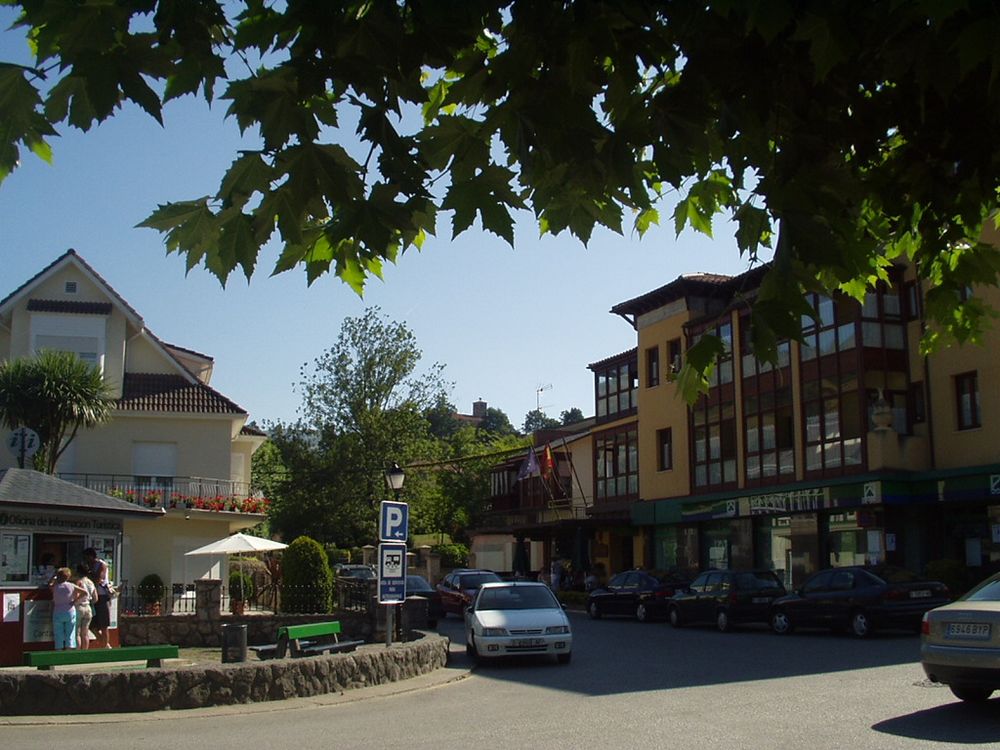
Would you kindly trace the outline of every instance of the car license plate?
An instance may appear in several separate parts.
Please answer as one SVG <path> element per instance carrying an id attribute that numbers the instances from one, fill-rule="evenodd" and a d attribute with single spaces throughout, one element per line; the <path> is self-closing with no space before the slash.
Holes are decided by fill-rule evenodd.
<path id="1" fill-rule="evenodd" d="M 771 600 L 767 597 L 753 597 L 751 601 L 754 604 L 766 604 Z"/>
<path id="2" fill-rule="evenodd" d="M 946 637 L 953 638 L 963 638 L 981 640 L 988 640 L 991 636 L 991 625 L 988 623 L 947 623 Z"/>
<path id="3" fill-rule="evenodd" d="M 539 638 L 528 638 L 524 639 L 514 639 L 512 645 L 515 647 L 531 647 L 544 645 L 544 640 Z"/>
<path id="4" fill-rule="evenodd" d="M 909 592 L 910 598 L 928 598 L 932 596 L 932 592 L 929 590 L 915 590 Z"/>

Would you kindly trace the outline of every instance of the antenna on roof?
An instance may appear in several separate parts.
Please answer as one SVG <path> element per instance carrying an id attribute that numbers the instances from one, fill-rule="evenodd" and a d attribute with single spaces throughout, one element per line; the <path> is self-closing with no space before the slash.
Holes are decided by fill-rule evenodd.
<path id="1" fill-rule="evenodd" d="M 536 411 L 541 411 L 540 400 L 542 392 L 547 390 L 551 390 L 553 386 L 550 382 L 549 384 L 542 385 L 536 388 Z"/>

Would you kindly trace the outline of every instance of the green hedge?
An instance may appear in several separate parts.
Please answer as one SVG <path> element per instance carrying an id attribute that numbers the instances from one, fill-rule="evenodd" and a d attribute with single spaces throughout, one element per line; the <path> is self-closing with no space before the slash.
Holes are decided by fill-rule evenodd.
<path id="1" fill-rule="evenodd" d="M 283 552 L 282 561 L 283 570 L 281 594 L 282 611 L 292 613 L 326 613 L 331 611 L 333 588 L 333 576 L 324 547 L 310 537 L 302 536 L 294 540 Z"/>

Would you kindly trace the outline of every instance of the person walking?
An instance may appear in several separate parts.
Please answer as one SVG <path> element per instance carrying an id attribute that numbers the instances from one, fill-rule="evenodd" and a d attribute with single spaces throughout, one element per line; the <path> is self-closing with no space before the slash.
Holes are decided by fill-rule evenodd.
<path id="1" fill-rule="evenodd" d="M 79 564 L 76 569 L 77 577 L 76 584 L 85 590 L 86 594 L 79 597 L 76 601 L 76 616 L 77 638 L 80 650 L 84 650 L 90 648 L 90 627 L 93 615 L 93 608 L 100 598 L 96 587 L 89 577 L 89 568 L 83 564 Z"/>
<path id="2" fill-rule="evenodd" d="M 76 627 L 76 601 L 86 593 L 85 589 L 70 581 L 72 572 L 69 568 L 63 567 L 57 569 L 49 584 L 53 598 L 53 616 L 54 648 L 58 650 L 73 649 L 77 648 Z"/>

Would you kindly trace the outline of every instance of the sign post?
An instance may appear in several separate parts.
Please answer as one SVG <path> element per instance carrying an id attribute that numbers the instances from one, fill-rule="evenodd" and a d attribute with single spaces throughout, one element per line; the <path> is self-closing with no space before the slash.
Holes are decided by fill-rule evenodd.
<path id="1" fill-rule="evenodd" d="M 378 587 L 379 603 L 386 605 L 386 647 L 392 646 L 395 606 L 405 601 L 406 591 L 406 540 L 408 536 L 408 504 L 396 501 L 383 501 L 380 508 L 379 535 L 380 541 L 378 559 Z"/>

